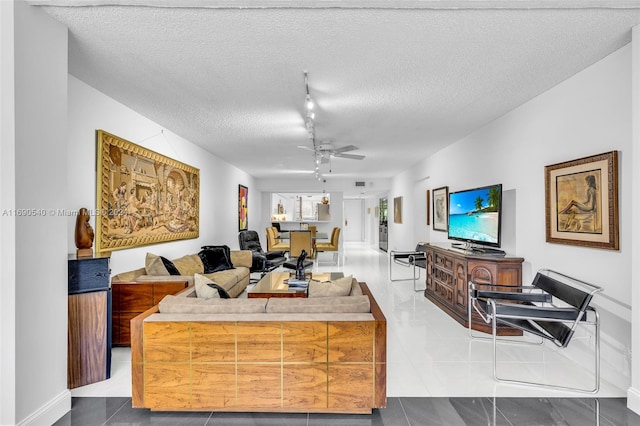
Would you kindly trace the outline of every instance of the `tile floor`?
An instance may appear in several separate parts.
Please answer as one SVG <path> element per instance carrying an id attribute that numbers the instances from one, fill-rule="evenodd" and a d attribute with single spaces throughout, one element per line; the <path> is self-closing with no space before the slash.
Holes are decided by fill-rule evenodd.
<path id="1" fill-rule="evenodd" d="M 346 416 L 295 415 L 195 413 L 184 415 L 131 409 L 129 399 L 131 395 L 130 354 L 128 348 L 113 348 L 112 377 L 108 380 L 72 390 L 73 408 L 58 424 L 218 424 L 218 419 L 224 424 L 473 424 L 577 424 L 640 424 L 640 418 L 626 408 L 626 392 L 603 380 L 597 398 L 585 398 L 585 394 L 514 385 L 498 384 L 492 379 L 491 342 L 468 339 L 467 330 L 425 299 L 422 293 L 413 291 L 413 281 L 389 282 L 387 254 L 361 243 L 346 243 L 338 266 L 333 266 L 331 253 L 321 253 L 314 269 L 320 271 L 341 271 L 346 275 L 353 275 L 368 284 L 386 316 L 388 323 L 388 358 L 387 381 L 388 407 L 369 416 Z M 512 375 L 543 376 L 560 382 L 586 385 L 590 376 L 581 367 L 550 346 L 534 347 L 511 345 L 501 353 L 505 373 Z M 394 274 L 409 276 L 410 270 L 394 265 Z M 596 408 L 600 410 L 600 416 L 595 416 Z M 577 422 L 585 415 L 586 422 Z M 88 420 L 95 414 L 97 420 Z M 83 423 L 86 415 L 88 423 Z"/>
<path id="2" fill-rule="evenodd" d="M 130 397 L 82 397 L 73 399 L 73 409 L 53 426 L 97 426 L 101 425 L 120 426 L 162 425 L 171 426 L 258 425 L 286 426 L 337 425 L 361 426 L 368 425 L 409 426 L 436 425 L 443 426 L 534 425 L 611 426 L 640 425 L 640 417 L 626 408 L 624 398 L 585 399 L 575 398 L 495 398 L 479 397 L 471 398 L 457 397 L 453 398 L 439 397 L 390 397 L 385 409 L 374 410 L 371 415 L 297 414 L 264 413 L 152 412 L 148 410 L 131 408 Z"/>

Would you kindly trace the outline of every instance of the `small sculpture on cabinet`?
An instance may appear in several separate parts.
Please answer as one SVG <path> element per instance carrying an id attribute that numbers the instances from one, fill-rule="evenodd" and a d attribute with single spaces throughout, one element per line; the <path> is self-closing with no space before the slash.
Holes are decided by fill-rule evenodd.
<path id="1" fill-rule="evenodd" d="M 306 250 L 303 249 L 300 254 L 300 255 L 297 260 L 295 278 L 298 280 L 304 280 L 305 278 L 305 270 L 304 261 L 307 255 Z"/>
<path id="2" fill-rule="evenodd" d="M 81 208 L 76 218 L 75 235 L 75 243 L 77 248 L 76 255 L 79 258 L 89 258 L 93 257 L 93 251 L 92 247 L 94 238 L 94 232 L 89 222 L 90 218 L 89 211 L 85 208 Z"/>

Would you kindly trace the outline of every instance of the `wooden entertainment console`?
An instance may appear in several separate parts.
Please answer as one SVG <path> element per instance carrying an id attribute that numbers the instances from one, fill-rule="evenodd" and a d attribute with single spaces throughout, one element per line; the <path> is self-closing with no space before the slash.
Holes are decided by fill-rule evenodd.
<path id="1" fill-rule="evenodd" d="M 467 254 L 464 250 L 451 248 L 442 245 L 428 244 L 426 251 L 426 289 L 423 295 L 430 300 L 462 325 L 468 327 L 468 281 L 481 283 L 514 286 L 520 286 L 522 282 L 522 266 L 523 258 L 477 254 Z M 473 329 L 482 332 L 491 333 L 491 325 L 483 323 L 474 313 Z M 507 335 L 522 334 L 516 330 L 509 328 L 499 329 L 498 334 Z"/>

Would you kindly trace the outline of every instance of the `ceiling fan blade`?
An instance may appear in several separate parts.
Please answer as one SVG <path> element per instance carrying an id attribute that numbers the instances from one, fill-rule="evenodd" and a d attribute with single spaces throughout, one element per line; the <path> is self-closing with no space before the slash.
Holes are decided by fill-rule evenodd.
<path id="1" fill-rule="evenodd" d="M 353 145 L 348 145 L 342 147 L 336 148 L 332 150 L 335 153 L 339 153 L 356 150 L 359 149 L 359 148 Z"/>
<path id="2" fill-rule="evenodd" d="M 303 149 L 314 152 L 316 151 L 311 147 L 305 146 L 297 146 L 297 148 Z"/>
<path id="3" fill-rule="evenodd" d="M 337 153 L 332 155 L 335 156 L 333 157 L 352 159 L 357 160 L 361 160 L 365 158 L 365 156 L 363 155 L 349 154 L 345 154 Z"/>

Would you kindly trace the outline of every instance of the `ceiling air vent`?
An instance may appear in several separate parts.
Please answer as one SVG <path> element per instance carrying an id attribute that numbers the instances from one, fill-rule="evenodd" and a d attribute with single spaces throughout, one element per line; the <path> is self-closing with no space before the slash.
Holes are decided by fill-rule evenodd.
<path id="1" fill-rule="evenodd" d="M 355 184 L 356 187 L 365 187 L 365 182 L 363 181 L 356 181 Z"/>

